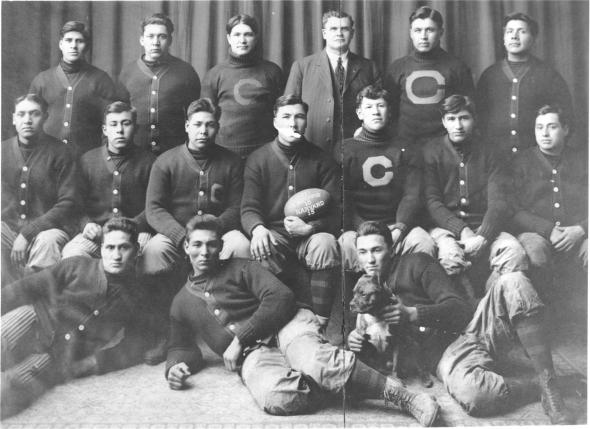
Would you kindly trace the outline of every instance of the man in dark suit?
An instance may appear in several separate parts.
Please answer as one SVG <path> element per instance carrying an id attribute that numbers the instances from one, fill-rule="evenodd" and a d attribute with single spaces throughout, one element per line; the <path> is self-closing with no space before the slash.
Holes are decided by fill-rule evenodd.
<path id="1" fill-rule="evenodd" d="M 358 92 L 366 86 L 375 82 L 378 78 L 378 71 L 374 62 L 348 51 L 354 32 L 354 22 L 351 16 L 344 12 L 331 10 L 324 13 L 322 19 L 322 34 L 326 44 L 325 50 L 297 61 L 292 66 L 284 94 L 293 94 L 302 98 L 309 106 L 308 124 L 306 138 L 324 150 L 335 155 L 336 159 L 340 161 L 341 143 L 344 138 L 352 137 L 355 130 L 361 125 L 355 113 L 355 99 Z"/>

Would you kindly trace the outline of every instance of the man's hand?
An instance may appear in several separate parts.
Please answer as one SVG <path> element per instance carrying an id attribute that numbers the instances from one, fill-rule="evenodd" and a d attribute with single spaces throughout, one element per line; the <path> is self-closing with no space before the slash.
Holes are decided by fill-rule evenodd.
<path id="1" fill-rule="evenodd" d="M 392 248 L 395 248 L 398 244 L 402 235 L 402 231 L 398 228 L 393 228 L 395 229 L 391 230 L 391 236 L 393 244 L 392 243 Z"/>
<path id="2" fill-rule="evenodd" d="M 271 255 L 273 246 L 277 244 L 276 240 L 269 229 L 268 229 L 262 225 L 257 225 L 252 232 L 251 244 L 250 244 L 252 256 L 259 261 L 265 259 Z"/>
<path id="3" fill-rule="evenodd" d="M 82 236 L 87 239 L 93 241 L 98 241 L 102 234 L 102 230 L 100 226 L 100 225 L 97 224 L 92 222 L 88 222 L 85 226 L 82 233 Z"/>
<path id="4" fill-rule="evenodd" d="M 188 367 L 186 363 L 182 362 L 172 366 L 169 370 L 167 379 L 169 386 L 172 390 L 179 390 L 186 386 L 186 379 L 191 375 Z"/>
<path id="5" fill-rule="evenodd" d="M 241 355 L 243 348 L 236 335 L 232 341 L 223 354 L 223 358 L 226 369 L 230 371 L 236 371 L 238 368 L 238 361 Z"/>
<path id="6" fill-rule="evenodd" d="M 461 232 L 460 239 L 460 241 L 463 241 L 476 236 L 475 232 L 468 227 L 464 227 Z"/>
<path id="7" fill-rule="evenodd" d="M 417 319 L 417 311 L 415 307 L 406 306 L 399 301 L 394 304 L 389 304 L 382 308 L 379 314 L 379 318 L 387 323 L 392 324 L 400 324 L 403 320 L 407 320 L 414 323 Z"/>
<path id="8" fill-rule="evenodd" d="M 26 253 L 29 242 L 21 233 L 16 238 L 13 244 L 10 257 L 13 264 L 18 265 L 24 265 L 26 261 Z"/>
<path id="9" fill-rule="evenodd" d="M 305 222 L 300 218 L 296 216 L 288 216 L 284 218 L 284 225 L 286 229 L 290 236 L 295 237 L 307 237 L 313 233 L 313 226 Z"/>
<path id="10" fill-rule="evenodd" d="M 554 230 L 558 228 L 558 232 L 561 231 L 561 234 L 558 233 L 555 241 L 551 240 L 551 243 L 556 250 L 561 252 L 571 250 L 575 245 L 581 241 L 585 234 L 585 233 L 582 227 L 578 225 L 572 225 L 574 226 L 560 227 L 555 227 Z M 551 236 L 553 238 L 553 230 Z"/>
<path id="11" fill-rule="evenodd" d="M 348 337 L 348 345 L 350 350 L 356 353 L 361 353 L 363 349 L 363 347 L 366 341 L 364 337 L 360 332 L 355 329 L 351 332 L 350 333 Z"/>
<path id="12" fill-rule="evenodd" d="M 460 241 L 460 243 L 464 248 L 465 255 L 470 258 L 477 258 L 483 251 L 486 247 L 488 243 L 484 237 L 480 235 L 473 235 L 475 236 Z"/>

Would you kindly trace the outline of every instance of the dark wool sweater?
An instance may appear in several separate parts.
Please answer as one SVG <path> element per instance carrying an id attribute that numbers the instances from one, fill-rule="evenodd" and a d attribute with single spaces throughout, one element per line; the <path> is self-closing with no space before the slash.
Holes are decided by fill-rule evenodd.
<path id="1" fill-rule="evenodd" d="M 118 79 L 118 87 L 119 97 L 124 100 L 130 100 L 131 104 L 137 109 L 137 131 L 135 137 L 135 143 L 145 149 L 152 150 L 156 155 L 182 143 L 186 137 L 184 125 L 186 117 L 186 110 L 190 103 L 199 98 L 201 89 L 199 77 L 190 64 L 173 56 L 169 55 L 160 61 L 158 66 L 153 69 L 147 66 L 141 58 L 124 67 Z"/>
<path id="2" fill-rule="evenodd" d="M 223 232 L 239 228 L 239 210 L 243 184 L 243 169 L 241 159 L 231 151 L 216 145 L 212 145 L 207 161 L 201 166 L 189 152 L 187 145 L 183 144 L 161 155 L 154 163 L 151 171 L 146 198 L 146 215 L 148 223 L 153 229 L 169 238 L 178 246 L 185 236 L 185 225 L 196 214 L 210 214 L 218 217 L 222 225 Z"/>
<path id="3" fill-rule="evenodd" d="M 587 160 L 576 151 L 566 147 L 557 163 L 554 167 L 537 147 L 532 147 L 521 152 L 515 157 L 514 166 L 515 198 L 515 215 L 511 220 L 518 233 L 533 231 L 548 239 L 554 226 L 558 225 L 564 226 L 580 225 L 588 233 L 588 173 Z"/>
<path id="4" fill-rule="evenodd" d="M 394 259 L 387 281 L 387 286 L 401 301 L 405 306 L 416 306 L 418 317 L 415 325 L 435 328 L 448 331 L 460 332 L 469 321 L 472 315 L 471 307 L 464 298 L 455 288 L 443 269 L 435 259 L 424 253 L 416 253 L 399 256 Z"/>
<path id="5" fill-rule="evenodd" d="M 336 164 L 329 155 L 314 145 L 304 140 L 296 143 L 297 153 L 291 161 L 279 147 L 277 138 L 252 153 L 247 160 L 244 173 L 244 190 L 241 207 L 241 218 L 243 230 L 250 235 L 257 225 L 262 225 L 286 234 L 283 222 L 284 218 L 284 206 L 289 198 L 299 191 L 310 188 L 320 188 L 325 190 L 331 195 L 331 209 L 326 216 L 309 222 L 314 228 L 314 232 L 329 232 L 335 234 L 339 234 L 341 221 L 340 202 L 340 172 Z"/>
<path id="6" fill-rule="evenodd" d="M 247 60 L 231 56 L 228 60 L 215 66 L 207 72 L 204 78 L 202 96 L 211 98 L 221 109 L 220 128 L 216 139 L 216 143 L 231 150 L 244 158 L 264 143 L 273 139 L 277 133 L 273 126 L 273 107 L 276 100 L 282 93 L 284 85 L 282 70 L 275 63 L 257 58 Z"/>
<path id="7" fill-rule="evenodd" d="M 102 140 L 102 131 L 101 127 L 104 107 L 116 100 L 116 91 L 114 83 L 105 72 L 85 62 L 78 72 L 66 75 L 64 71 L 60 65 L 42 72 L 35 77 L 30 85 L 29 92 L 42 96 L 49 103 L 48 118 L 44 126 L 45 131 L 63 142 L 72 145 L 76 154 L 80 155 L 85 152 L 100 145 Z"/>
<path id="8" fill-rule="evenodd" d="M 105 274 L 101 259 L 82 257 L 73 257 L 62 260 L 54 266 L 26 277 L 1 289 L 2 315 L 22 305 L 33 304 L 38 318 L 41 335 L 40 340 L 44 346 L 50 347 L 54 356 L 67 367 L 71 362 L 67 359 L 72 357 L 67 351 L 84 350 L 96 357 L 100 373 L 129 366 L 140 362 L 143 352 L 139 332 L 145 325 L 149 312 L 141 283 L 134 275 L 122 276 L 114 276 Z M 124 337 L 120 337 L 119 331 L 125 329 Z"/>
<path id="9" fill-rule="evenodd" d="M 29 242 L 39 233 L 48 229 L 69 227 L 77 200 L 76 167 L 73 154 L 70 148 L 49 135 L 41 134 L 30 156 L 24 160 L 16 136 L 2 142 L 1 176 L 2 180 L 2 221 L 16 232 L 20 232 Z"/>
<path id="10" fill-rule="evenodd" d="M 484 135 L 490 143 L 498 147 L 500 155 L 506 156 L 536 144 L 534 129 L 536 111 L 542 106 L 549 103 L 558 104 L 565 110 L 567 117 L 574 118 L 570 93 L 564 80 L 556 71 L 537 58 L 531 57 L 521 71 L 522 75 L 515 76 L 506 59 L 494 64 L 484 71 L 478 83 L 476 105 L 478 109 L 479 124 Z"/>
<path id="11" fill-rule="evenodd" d="M 413 222 L 419 208 L 422 176 L 421 154 L 411 148 L 401 149 L 395 145 L 395 141 L 384 133 L 373 133 L 363 128 L 358 136 L 344 141 L 344 146 L 342 171 L 344 184 L 344 226 L 346 230 L 355 229 L 363 222 L 369 220 L 378 220 L 405 231 Z"/>
<path id="12" fill-rule="evenodd" d="M 296 305 L 292 291 L 256 262 L 236 258 L 222 263 L 218 270 L 210 275 L 195 279 L 190 278 L 174 299 L 170 310 L 171 330 L 166 367 L 166 375 L 173 365 L 184 361 L 193 373 L 202 365 L 202 356 L 195 342 L 195 334 L 199 335 L 215 353 L 221 356 L 236 336 L 244 348 L 251 346 L 278 332 L 296 313 Z"/>
<path id="13" fill-rule="evenodd" d="M 139 232 L 148 231 L 149 227 L 145 216 L 145 204 L 147 187 L 152 164 L 156 157 L 149 152 L 132 147 L 126 155 L 116 162 L 109 154 L 107 150 L 107 145 L 87 152 L 80 160 L 80 190 L 82 201 L 80 227 L 82 231 L 87 223 L 92 222 L 102 225 L 112 216 L 122 216 L 133 218 L 137 223 Z"/>
<path id="14" fill-rule="evenodd" d="M 463 227 L 479 228 L 479 233 L 489 241 L 495 238 L 501 230 L 504 221 L 510 218 L 508 199 L 510 179 L 491 146 L 475 140 L 463 144 L 463 154 L 458 153 L 446 135 L 431 140 L 423 148 L 425 174 L 424 178 L 425 196 L 427 208 L 435 225 L 450 231 L 459 239 Z"/>
<path id="15" fill-rule="evenodd" d="M 383 80 L 383 86 L 390 92 L 392 99 L 392 117 L 397 120 L 397 134 L 406 139 L 413 140 L 444 133 L 439 110 L 439 105 L 445 98 L 453 94 L 472 95 L 474 91 L 473 78 L 470 70 L 464 63 L 439 47 L 425 54 L 415 51 L 410 55 L 397 59 L 388 67 Z"/>

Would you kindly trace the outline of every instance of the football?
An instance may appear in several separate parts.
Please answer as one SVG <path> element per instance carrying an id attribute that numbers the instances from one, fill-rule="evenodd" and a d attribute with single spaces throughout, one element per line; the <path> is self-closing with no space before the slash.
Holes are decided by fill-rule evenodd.
<path id="1" fill-rule="evenodd" d="M 330 202 L 330 194 L 325 190 L 318 188 L 309 188 L 298 192 L 291 197 L 286 203 L 284 207 L 284 212 L 285 216 L 296 216 L 307 222 L 322 216 L 329 210 Z"/>

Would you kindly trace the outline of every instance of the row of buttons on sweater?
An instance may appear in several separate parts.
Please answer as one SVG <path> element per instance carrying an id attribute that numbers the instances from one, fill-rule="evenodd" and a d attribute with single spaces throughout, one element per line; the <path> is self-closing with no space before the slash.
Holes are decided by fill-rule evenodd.
<path id="1" fill-rule="evenodd" d="M 64 335 L 65 340 L 68 341 L 72 338 L 72 333 L 69 332 Z M 98 317 L 100 315 L 100 311 L 97 309 L 95 309 L 92 313 L 92 314 L 94 317 Z M 86 328 L 87 327 L 83 324 L 80 324 L 77 329 L 81 332 L 85 330 Z"/>

